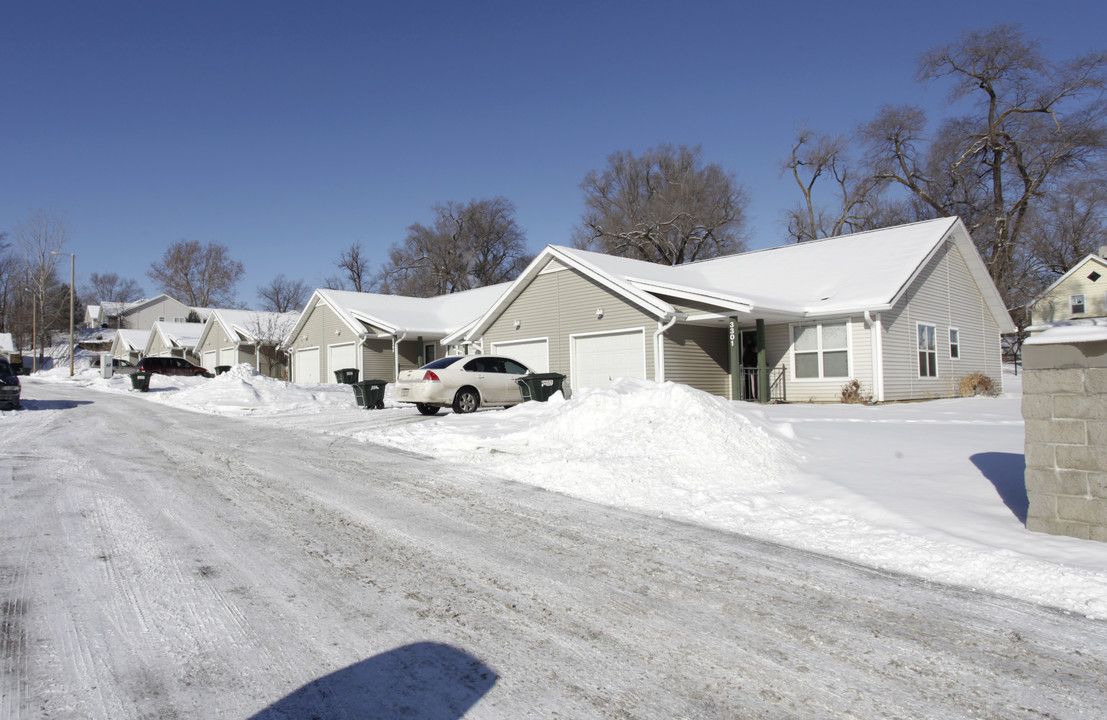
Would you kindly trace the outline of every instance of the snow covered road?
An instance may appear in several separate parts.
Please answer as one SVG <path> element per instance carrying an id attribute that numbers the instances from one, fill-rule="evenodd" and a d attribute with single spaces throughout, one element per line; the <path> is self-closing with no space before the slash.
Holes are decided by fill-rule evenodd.
<path id="1" fill-rule="evenodd" d="M 247 718 L 354 717 L 487 718 L 1100 717 L 1107 700 L 1107 623 L 984 594 L 952 589 L 714 530 L 614 510 L 347 437 L 307 433 L 260 421 L 199 414 L 133 397 L 60 385 L 27 384 L 24 411 L 0 424 L 0 718 Z"/>

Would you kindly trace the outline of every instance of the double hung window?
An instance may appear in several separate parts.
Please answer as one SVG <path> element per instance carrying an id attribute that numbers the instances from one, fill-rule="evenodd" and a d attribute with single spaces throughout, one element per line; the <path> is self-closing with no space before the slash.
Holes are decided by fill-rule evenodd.
<path id="1" fill-rule="evenodd" d="M 937 377 L 937 367 L 936 326 L 931 325 L 917 324 L 918 336 L 919 377 Z"/>

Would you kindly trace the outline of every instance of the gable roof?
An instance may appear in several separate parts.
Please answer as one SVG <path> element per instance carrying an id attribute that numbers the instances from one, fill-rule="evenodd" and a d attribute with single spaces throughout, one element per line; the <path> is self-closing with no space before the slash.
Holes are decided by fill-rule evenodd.
<path id="1" fill-rule="evenodd" d="M 510 284 L 504 283 L 461 292 L 428 298 L 322 289 L 316 290 L 284 340 L 286 344 L 297 335 L 310 314 L 320 304 L 328 306 L 350 330 L 359 335 L 398 336 L 421 336 L 427 339 L 441 338 L 474 321 L 497 299 Z"/>
<path id="2" fill-rule="evenodd" d="M 941 218 L 922 222 L 801 243 L 674 266 L 670 266 L 565 247 L 547 246 L 467 334 L 469 340 L 481 336 L 500 313 L 553 259 L 576 269 L 662 321 L 678 313 L 668 299 L 685 299 L 718 307 L 720 312 L 750 313 L 779 321 L 890 310 L 948 239 L 957 246 L 1002 332 L 1014 332 L 1014 326 L 961 219 Z"/>
<path id="3" fill-rule="evenodd" d="M 1026 307 L 1030 308 L 1038 302 L 1052 294 L 1055 289 L 1064 282 L 1079 272 L 1083 271 L 1089 263 L 1097 265 L 1107 274 L 1107 260 L 1095 254 L 1090 254 L 1078 262 L 1043 291 L 1027 303 Z"/>
<path id="4" fill-rule="evenodd" d="M 118 345 L 126 348 L 131 351 L 138 352 L 144 352 L 152 332 L 151 330 L 122 329 L 117 329 L 112 344 L 112 353 L 116 351 Z"/>
<path id="5" fill-rule="evenodd" d="M 279 313 L 260 311 L 225 309 L 206 309 L 207 315 L 202 331 L 194 347 L 198 347 L 204 344 L 213 327 L 218 324 L 236 345 L 240 343 L 251 344 L 258 342 L 258 334 L 267 336 L 261 338 L 262 343 L 271 342 L 280 342 L 288 333 L 299 317 L 295 312 Z"/>
<path id="6" fill-rule="evenodd" d="M 195 348 L 204 327 L 203 323 L 184 323 L 161 321 L 154 321 L 144 352 L 148 353 L 155 337 L 160 338 L 163 344 L 168 348 L 179 348 L 190 351 Z"/>
<path id="7" fill-rule="evenodd" d="M 14 343 L 12 333 L 0 333 L 0 352 L 5 353 L 14 353 L 16 350 Z"/>

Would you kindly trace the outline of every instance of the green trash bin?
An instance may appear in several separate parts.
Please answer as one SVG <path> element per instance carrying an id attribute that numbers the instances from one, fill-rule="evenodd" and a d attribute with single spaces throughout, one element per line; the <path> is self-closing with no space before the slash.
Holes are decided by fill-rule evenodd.
<path id="1" fill-rule="evenodd" d="M 554 394 L 562 390 L 563 384 L 566 376 L 558 373 L 535 373 L 516 378 L 516 383 L 519 385 L 523 401 L 535 400 L 541 402 L 545 402 Z"/>
<path id="2" fill-rule="evenodd" d="M 151 374 L 152 373 L 139 371 L 130 375 L 132 386 L 132 388 L 141 392 L 148 392 Z"/>
<path id="3" fill-rule="evenodd" d="M 383 380 L 369 380 L 353 383 L 353 388 L 358 406 L 368 409 L 383 409 L 385 389 L 387 382 Z"/>
<path id="4" fill-rule="evenodd" d="M 231 369 L 231 366 L 225 365 L 215 366 L 215 374 L 220 375 L 227 372 Z"/>
<path id="5" fill-rule="evenodd" d="M 344 384 L 354 384 L 358 382 L 359 371 L 355 368 L 345 368 L 334 371 L 336 382 Z"/>

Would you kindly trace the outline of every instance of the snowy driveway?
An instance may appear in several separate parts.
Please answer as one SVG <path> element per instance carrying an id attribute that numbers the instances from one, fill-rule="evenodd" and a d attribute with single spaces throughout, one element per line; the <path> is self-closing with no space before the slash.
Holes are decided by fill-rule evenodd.
<path id="1" fill-rule="evenodd" d="M 346 437 L 307 434 L 251 420 L 198 414 L 136 398 L 56 385 L 28 384 L 25 412 L 0 424 L 1 718 L 265 717 L 577 718 L 892 717 L 1099 717 L 1107 699 L 1107 624 L 1002 598 L 947 588 L 721 532 L 605 508 Z"/>

